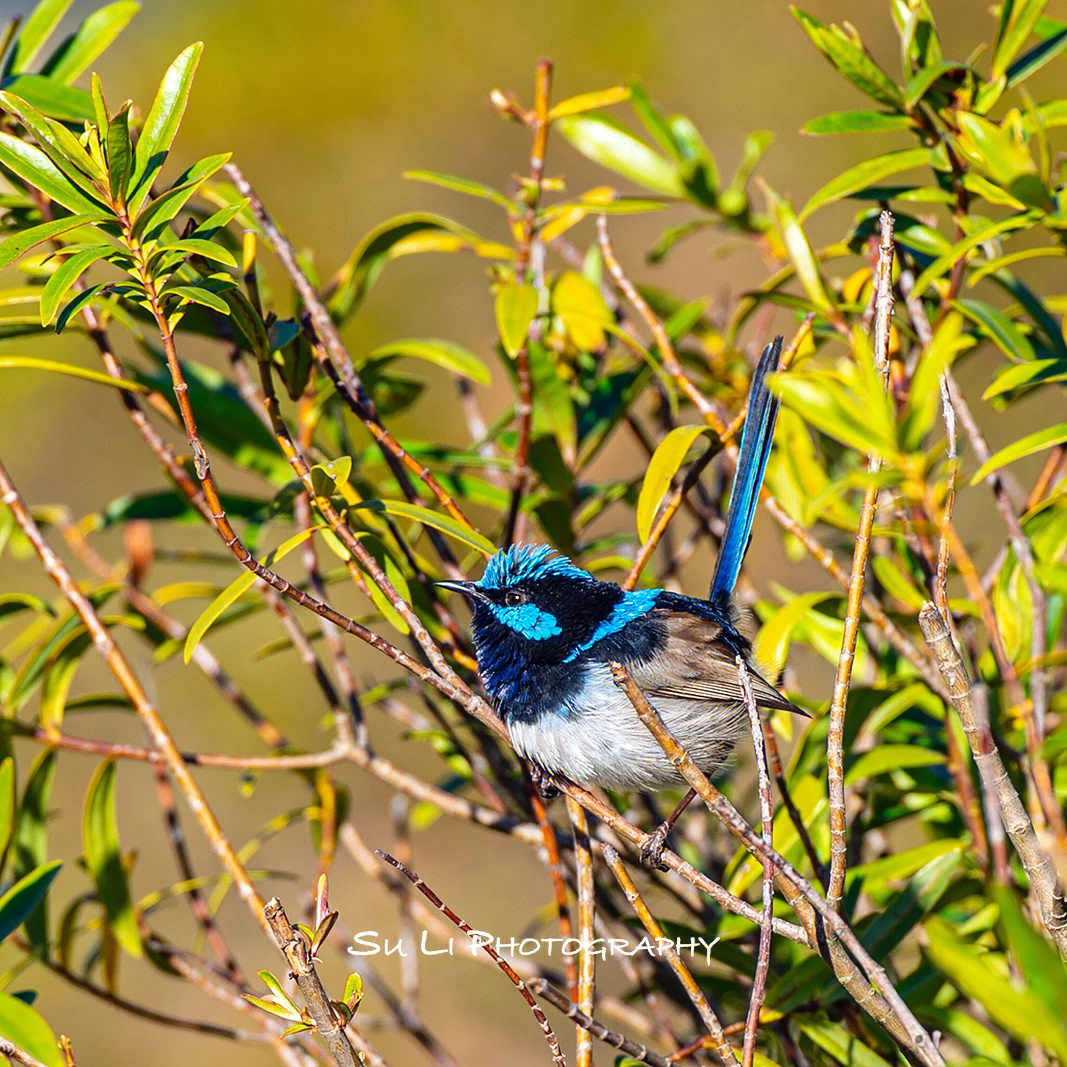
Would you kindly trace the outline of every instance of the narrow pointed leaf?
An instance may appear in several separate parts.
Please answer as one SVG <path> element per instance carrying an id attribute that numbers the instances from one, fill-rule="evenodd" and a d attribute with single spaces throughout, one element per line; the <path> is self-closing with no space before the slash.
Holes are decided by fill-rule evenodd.
<path id="1" fill-rule="evenodd" d="M 801 222 L 818 208 L 876 184 L 887 176 L 931 163 L 933 153 L 927 148 L 914 148 L 889 153 L 869 159 L 850 168 L 823 186 L 811 197 L 798 217 Z"/>
<path id="2" fill-rule="evenodd" d="M 54 1034 L 41 1014 L 19 997 L 3 991 L 0 995 L 0 1034 L 46 1067 L 64 1067 L 65 1060 L 59 1048 Z"/>
<path id="3" fill-rule="evenodd" d="M 70 289 L 91 265 L 115 251 L 111 245 L 99 245 L 93 248 L 87 248 L 64 259 L 45 286 L 41 294 L 40 311 L 42 327 L 50 325 L 56 316 L 60 304 Z"/>
<path id="4" fill-rule="evenodd" d="M 15 261 L 32 248 L 72 230 L 107 217 L 106 213 L 102 210 L 48 221 L 32 228 L 20 231 L 0 243 L 0 269 Z"/>
<path id="5" fill-rule="evenodd" d="M 65 41 L 42 68 L 42 73 L 62 84 L 69 84 L 87 69 L 121 32 L 140 8 L 140 4 L 132 0 L 118 0 L 97 10 L 90 15 L 72 37 Z"/>
<path id="6" fill-rule="evenodd" d="M 909 128 L 914 122 L 906 113 L 856 110 L 829 113 L 810 120 L 801 128 L 801 132 L 811 135 L 819 135 L 866 132 L 883 132 Z"/>
<path id="7" fill-rule="evenodd" d="M 470 548 L 477 550 L 488 558 L 496 551 L 496 546 L 482 535 L 447 515 L 432 510 L 426 507 L 401 501 L 376 499 L 363 501 L 351 506 L 355 509 L 366 509 L 384 513 L 397 517 L 410 519 L 435 528 Z"/>
<path id="8" fill-rule="evenodd" d="M 468 195 L 488 200 L 499 205 L 509 212 L 515 212 L 515 205 L 502 193 L 482 183 L 461 177 L 443 173 L 420 170 L 405 171 L 402 177 L 435 185 Z"/>
<path id="9" fill-rule="evenodd" d="M 151 228 L 159 226 L 173 219 L 206 180 L 229 160 L 230 154 L 226 153 L 212 156 L 199 161 L 180 176 L 172 187 L 145 205 L 136 218 L 133 229 L 135 236 L 143 236 Z M 131 210 L 139 196 L 133 193 L 130 198 Z"/>
<path id="10" fill-rule="evenodd" d="M 147 116 L 137 145 L 131 187 L 131 204 L 138 203 L 147 195 L 152 181 L 164 162 L 175 137 L 187 104 L 193 78 L 203 47 L 198 41 L 181 52 L 165 74 L 154 102 Z"/>
<path id="11" fill-rule="evenodd" d="M 18 881 L 0 897 L 0 943 L 19 927 L 43 899 L 62 864 L 57 860 L 36 868 Z"/>
<path id="12" fill-rule="evenodd" d="M 1051 426 L 1027 435 L 998 451 L 986 461 L 972 477 L 970 484 L 974 485 L 981 481 L 990 473 L 1014 461 L 1067 441 L 1067 422 Z"/>
<path id="13" fill-rule="evenodd" d="M 14 829 L 17 810 L 15 771 L 13 759 L 9 756 L 0 763 L 0 870 L 3 869 L 8 849 Z M 18 605 L 12 605 L 16 611 Z"/>
<path id="14" fill-rule="evenodd" d="M 57 120 L 80 123 L 92 119 L 93 109 L 90 94 L 80 88 L 61 84 L 48 77 L 31 73 L 18 75 L 2 79 L 3 88 L 25 100 L 45 115 Z"/>
<path id="15" fill-rule="evenodd" d="M 257 579 L 253 571 L 245 570 L 218 595 L 201 614 L 189 629 L 184 646 L 184 662 L 189 663 L 195 649 L 213 623 L 252 586 Z M 301 544 L 322 527 L 316 526 L 299 532 L 268 553 L 262 561 L 263 566 L 272 568 L 275 563 Z"/>
<path id="16" fill-rule="evenodd" d="M 695 441 L 707 431 L 705 426 L 679 426 L 669 432 L 652 455 L 641 487 L 636 510 L 636 521 L 639 538 L 643 544 L 647 542 L 657 513 L 674 477 Z"/>
<path id="17" fill-rule="evenodd" d="M 42 0 L 26 20 L 16 41 L 10 63 L 10 70 L 16 73 L 23 71 L 30 64 L 73 3 L 73 0 Z"/>
<path id="18" fill-rule="evenodd" d="M 22 795 L 14 841 L 14 858 L 13 871 L 16 878 L 20 878 L 47 863 L 47 821 L 49 814 L 50 799 L 57 761 L 57 753 L 54 749 L 43 752 L 33 763 Z M 47 956 L 49 941 L 47 898 L 43 898 L 23 922 L 27 939 L 36 953 Z"/>
<path id="19" fill-rule="evenodd" d="M 103 205 L 90 199 L 65 175 L 56 166 L 41 149 L 5 132 L 0 132 L 0 163 L 21 179 L 73 213 L 96 213 L 105 211 Z"/>
<path id="20" fill-rule="evenodd" d="M 112 198 L 120 203 L 125 202 L 132 163 L 132 149 L 129 132 L 129 107 L 122 109 L 112 120 L 107 132 L 106 145 L 108 168 L 109 185 Z"/>
<path id="21" fill-rule="evenodd" d="M 404 357 L 422 359 L 484 385 L 490 384 L 491 379 L 488 369 L 473 353 L 459 345 L 439 339 L 401 339 L 373 349 L 368 358 L 374 360 L 396 357 Z"/>
<path id="22" fill-rule="evenodd" d="M 83 815 L 83 848 L 87 866 L 96 886 L 98 896 L 104 908 L 108 926 L 121 947 L 131 956 L 141 957 L 143 950 L 119 841 L 116 810 L 115 777 L 115 760 L 107 760 L 99 765 L 90 783 Z"/>
<path id="23" fill-rule="evenodd" d="M 628 129 L 606 116 L 593 113 L 566 116 L 558 120 L 554 126 L 578 151 L 593 161 L 652 191 L 673 197 L 683 198 L 686 193 L 679 170 L 675 163 L 661 156 Z"/>

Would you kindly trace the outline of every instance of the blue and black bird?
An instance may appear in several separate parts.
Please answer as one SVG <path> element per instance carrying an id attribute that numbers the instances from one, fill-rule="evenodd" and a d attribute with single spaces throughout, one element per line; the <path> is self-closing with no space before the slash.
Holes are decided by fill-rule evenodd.
<path id="1" fill-rule="evenodd" d="M 486 692 L 506 721 L 514 748 L 549 776 L 561 776 L 581 785 L 600 785 L 618 789 L 653 790 L 678 783 L 679 776 L 611 676 L 610 663 L 622 662 L 671 731 L 706 773 L 722 766 L 748 722 L 734 659 L 739 653 L 748 660 L 750 645 L 738 630 L 731 598 L 746 551 L 771 445 L 778 404 L 767 388 L 766 376 L 778 366 L 781 337 L 763 351 L 752 380 L 748 408 L 718 562 L 707 601 L 656 588 L 629 591 L 595 578 L 546 546 L 512 545 L 494 554 L 479 581 L 447 581 L 438 584 L 467 596 L 473 607 L 472 630 L 480 676 Z M 750 672 L 756 703 L 765 708 L 797 709 L 754 671 Z"/>

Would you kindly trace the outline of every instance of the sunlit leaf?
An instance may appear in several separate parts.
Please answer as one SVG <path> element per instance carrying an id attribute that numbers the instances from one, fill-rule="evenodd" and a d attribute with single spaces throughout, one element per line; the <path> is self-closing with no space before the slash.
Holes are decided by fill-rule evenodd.
<path id="1" fill-rule="evenodd" d="M 44 44 L 71 6 L 74 0 L 42 0 L 28 17 L 21 29 L 15 43 L 10 62 L 11 70 L 17 72 L 24 71 L 37 55 Z"/>
<path id="2" fill-rule="evenodd" d="M 402 339 L 380 346 L 373 350 L 367 358 L 373 360 L 401 357 L 421 359 L 484 385 L 490 384 L 490 373 L 482 361 L 468 350 L 457 344 L 439 339 Z"/>
<path id="3" fill-rule="evenodd" d="M 930 164 L 933 158 L 931 150 L 924 148 L 913 148 L 889 153 L 868 159 L 848 169 L 820 188 L 810 199 L 798 216 L 798 221 L 803 221 L 818 208 L 870 186 L 890 175 Z"/>
<path id="4" fill-rule="evenodd" d="M 506 353 L 514 359 L 526 342 L 530 327 L 536 315 L 538 306 L 538 295 L 533 286 L 527 285 L 503 286 L 497 294 L 495 304 L 496 321 L 501 341 Z"/>
<path id="5" fill-rule="evenodd" d="M 420 505 L 411 504 L 405 501 L 375 499 L 361 501 L 351 506 L 353 510 L 365 509 L 388 514 L 396 517 L 410 519 L 434 528 L 489 558 L 496 550 L 496 546 L 484 536 L 469 528 L 450 516 Z"/>
<path id="6" fill-rule="evenodd" d="M 1024 436 L 992 455 L 978 470 L 972 477 L 970 484 L 974 485 L 981 481 L 990 473 L 1008 464 L 1026 456 L 1043 451 L 1048 448 L 1067 441 L 1067 423 L 1060 423 Z"/>
<path id="7" fill-rule="evenodd" d="M 54 1034 L 41 1014 L 19 997 L 6 992 L 0 992 L 0 1034 L 47 1067 L 64 1067 L 65 1061 L 60 1051 Z"/>
<path id="8" fill-rule="evenodd" d="M 657 513 L 671 483 L 694 442 L 707 431 L 707 426 L 680 426 L 671 430 L 657 447 L 650 460 L 643 480 L 636 511 L 636 520 L 638 535 L 642 543 L 647 542 Z"/>
<path id="9" fill-rule="evenodd" d="M 20 926 L 44 897 L 62 865 L 60 861 L 53 861 L 35 869 L 21 878 L 0 897 L 0 943 Z"/>

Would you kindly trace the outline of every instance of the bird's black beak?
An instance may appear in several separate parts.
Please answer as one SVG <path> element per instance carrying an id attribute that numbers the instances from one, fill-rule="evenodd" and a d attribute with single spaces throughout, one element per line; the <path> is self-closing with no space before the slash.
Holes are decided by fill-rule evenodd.
<path id="1" fill-rule="evenodd" d="M 446 580 L 435 582 L 437 587 L 460 593 L 470 601 L 479 600 L 488 601 L 488 598 L 475 582 L 467 580 Z"/>

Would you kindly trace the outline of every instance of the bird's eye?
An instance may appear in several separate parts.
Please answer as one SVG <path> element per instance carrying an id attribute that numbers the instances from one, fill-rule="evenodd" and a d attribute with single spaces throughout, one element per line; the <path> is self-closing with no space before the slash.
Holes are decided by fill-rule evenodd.
<path id="1" fill-rule="evenodd" d="M 522 604 L 526 601 L 526 597 L 521 591 L 512 589 L 507 591 L 504 598 L 505 605 L 511 607 L 518 606 Z"/>

